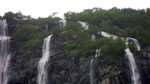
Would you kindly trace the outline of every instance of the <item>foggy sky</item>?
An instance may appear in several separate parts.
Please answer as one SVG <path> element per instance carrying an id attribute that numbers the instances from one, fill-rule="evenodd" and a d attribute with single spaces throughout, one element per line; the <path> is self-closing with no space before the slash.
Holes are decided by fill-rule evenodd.
<path id="1" fill-rule="evenodd" d="M 63 17 L 63 13 L 66 13 L 68 11 L 79 12 L 85 9 L 91 9 L 95 7 L 99 7 L 105 9 L 109 9 L 113 7 L 122 8 L 130 8 L 128 7 L 135 9 L 143 9 L 150 8 L 150 0 L 1 0 L 0 9 L 0 14 L 2 17 L 4 13 L 9 11 L 16 12 L 20 11 L 25 15 L 31 15 L 31 16 L 36 18 L 39 17 L 46 17 L 50 15 L 54 12 L 57 12 L 59 17 Z"/>

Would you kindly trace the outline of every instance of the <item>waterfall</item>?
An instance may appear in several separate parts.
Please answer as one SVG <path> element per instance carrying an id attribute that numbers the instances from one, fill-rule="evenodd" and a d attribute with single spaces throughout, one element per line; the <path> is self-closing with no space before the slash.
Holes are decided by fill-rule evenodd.
<path id="1" fill-rule="evenodd" d="M 90 84 L 96 84 L 95 73 L 95 66 L 94 61 L 96 60 L 92 59 L 91 58 L 90 65 Z M 100 49 L 96 49 L 95 59 L 96 57 L 97 59 L 97 57 L 100 53 Z"/>
<path id="2" fill-rule="evenodd" d="M 100 54 L 100 49 L 97 48 L 96 50 L 96 54 L 95 57 L 98 57 Z"/>
<path id="3" fill-rule="evenodd" d="M 10 42 L 10 38 L 11 37 L 7 36 L 7 25 L 6 20 L 0 20 L 0 84 L 7 84 L 8 80 L 9 76 L 8 78 L 7 71 L 9 70 L 7 70 L 9 65 L 10 55 L 9 48 Z"/>
<path id="4" fill-rule="evenodd" d="M 45 25 L 46 30 L 48 30 L 48 25 Z"/>
<path id="5" fill-rule="evenodd" d="M 96 40 L 96 36 L 93 34 L 92 33 L 91 40 L 95 41 Z"/>
<path id="6" fill-rule="evenodd" d="M 38 65 L 38 79 L 37 80 L 38 84 L 47 84 L 48 78 L 48 73 L 47 72 L 48 66 L 47 62 L 48 63 L 50 56 L 50 43 L 52 35 L 49 35 L 48 37 L 44 39 L 43 48 L 42 57 L 39 62 Z"/>
<path id="7" fill-rule="evenodd" d="M 77 21 L 82 25 L 82 28 L 83 26 L 84 30 L 88 30 L 88 24 L 87 26 L 86 22 Z"/>
<path id="8" fill-rule="evenodd" d="M 66 26 L 67 22 L 67 21 L 63 19 L 59 21 L 60 27 L 64 28 Z"/>
<path id="9" fill-rule="evenodd" d="M 102 31 L 101 34 L 103 36 L 109 38 L 117 39 L 118 37 L 115 35 L 110 34 Z"/>
<path id="10" fill-rule="evenodd" d="M 140 80 L 140 76 L 135 62 L 133 55 L 131 52 L 129 48 L 128 48 L 125 50 L 126 54 L 126 55 L 129 61 L 129 65 L 131 72 L 132 80 L 132 84 L 141 84 Z"/>
<path id="11" fill-rule="evenodd" d="M 129 60 L 129 64 L 128 64 L 131 72 L 129 73 L 131 73 L 132 83 L 133 84 L 141 84 L 140 80 L 140 76 L 139 71 L 136 64 L 133 53 L 131 52 L 129 48 L 128 48 L 125 50 L 127 59 Z M 137 50 L 140 50 L 140 45 L 139 45 L 137 40 L 133 38 L 132 39 L 128 37 L 126 40 L 126 44 L 127 46 L 129 44 L 128 40 L 130 39 L 134 41 L 134 43 L 138 43 L 136 44 L 135 44 L 137 48 Z"/>
<path id="12" fill-rule="evenodd" d="M 95 60 L 91 59 L 90 64 L 90 84 L 94 84 L 94 76 L 95 78 L 94 73 L 94 62 L 93 61 Z"/>
<path id="13" fill-rule="evenodd" d="M 142 50 L 141 49 L 140 45 L 137 39 L 131 38 L 132 37 L 127 37 L 126 40 L 128 45 L 130 39 L 131 40 L 134 42 L 134 43 L 138 51 Z"/>
<path id="14" fill-rule="evenodd" d="M 128 58 L 129 63 L 128 64 L 131 72 L 132 84 L 141 84 L 139 71 L 136 64 L 133 53 L 131 52 L 129 48 L 125 49 L 127 60 Z M 127 37 L 125 41 L 126 41 L 126 45 L 128 46 L 129 42 L 129 40 L 132 40 L 134 43 L 138 51 L 140 51 L 141 50 L 139 42 L 135 39 L 130 37 Z M 105 37 L 110 38 L 112 37 L 114 40 L 118 38 L 119 37 L 105 32 L 101 32 L 101 35 Z M 120 39 L 124 40 L 124 38 L 122 38 Z"/>

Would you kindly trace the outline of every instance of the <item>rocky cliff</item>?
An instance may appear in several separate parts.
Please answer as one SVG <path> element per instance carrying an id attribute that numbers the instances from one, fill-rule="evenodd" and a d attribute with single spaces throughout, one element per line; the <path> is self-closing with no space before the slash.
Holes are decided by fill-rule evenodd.
<path id="1" fill-rule="evenodd" d="M 103 57 L 95 57 L 96 51 L 95 53 L 95 49 L 94 49 L 87 53 L 83 54 L 81 54 L 67 55 L 64 49 L 63 42 L 67 41 L 66 40 L 66 37 L 61 34 L 54 34 L 50 43 L 51 47 L 50 51 L 51 53 L 50 59 L 48 65 L 49 65 L 48 70 L 48 75 L 49 83 L 47 84 L 91 84 L 90 65 L 92 58 L 93 60 L 93 71 L 94 76 L 92 80 L 94 81 L 94 84 L 131 84 L 131 80 L 130 73 L 127 63 L 128 63 L 127 59 L 125 57 L 120 61 L 122 62 L 115 62 L 109 61 L 112 59 L 107 59 Z M 12 54 L 10 62 L 9 71 L 10 78 L 9 79 L 9 84 L 37 84 L 36 79 L 37 81 L 37 64 L 40 59 L 42 55 L 42 41 L 33 48 L 35 49 L 27 47 L 22 49 L 18 47 L 20 47 L 20 43 L 16 42 L 13 37 L 12 39 L 11 37 L 11 50 Z M 137 54 L 136 59 L 137 64 L 140 71 L 142 84 L 148 84 L 150 83 L 149 78 L 150 80 L 150 70 L 149 65 L 150 67 L 150 61 L 149 63 L 150 56 L 146 53 L 144 54 Z"/>
<path id="2" fill-rule="evenodd" d="M 48 74 L 49 80 L 49 84 L 90 84 L 90 60 L 92 60 L 88 58 L 88 56 L 92 56 L 94 59 L 94 67 L 96 84 L 127 84 L 123 77 L 121 69 L 122 69 L 122 66 L 117 64 L 109 63 L 109 60 L 99 57 L 98 58 L 94 58 L 95 54 L 95 50 L 92 51 L 87 54 L 79 54 L 72 56 L 67 56 L 64 51 L 62 43 L 65 41 L 63 36 L 57 35 L 53 35 L 51 43 L 51 56 L 49 62 Z M 42 44 L 39 44 L 36 51 L 28 50 L 18 50 L 17 47 L 17 43 L 13 42 L 13 40 L 12 38 L 11 45 L 12 51 L 12 55 L 10 63 L 9 71 L 10 79 L 9 84 L 36 84 L 37 74 L 37 64 L 40 59 L 42 55 Z M 29 53 L 30 57 L 26 57 L 26 55 L 21 54 L 24 52 Z M 36 56 L 32 56 L 32 52 L 36 53 L 37 54 Z"/>

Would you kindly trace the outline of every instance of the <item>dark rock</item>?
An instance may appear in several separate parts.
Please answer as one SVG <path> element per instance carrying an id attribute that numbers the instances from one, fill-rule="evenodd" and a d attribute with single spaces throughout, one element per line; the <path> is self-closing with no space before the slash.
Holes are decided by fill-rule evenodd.
<path id="1" fill-rule="evenodd" d="M 143 53 L 143 55 L 136 56 L 136 60 L 138 67 L 138 68 L 140 71 L 141 78 L 140 78 L 142 82 L 142 84 L 150 84 L 150 55 L 147 53 Z"/>
<path id="2" fill-rule="evenodd" d="M 63 44 L 64 41 L 65 43 L 65 36 L 57 34 L 53 35 L 50 43 L 51 45 L 50 49 L 51 54 L 50 59 L 48 63 L 48 84 L 90 84 L 90 61 L 89 56 L 94 59 L 94 79 L 94 84 L 131 84 L 131 78 L 129 69 L 128 65 L 128 61 L 125 57 L 122 61 L 117 63 L 111 61 L 111 59 L 107 59 L 104 57 L 95 57 L 95 50 L 89 51 L 91 52 L 81 54 L 77 54 L 70 56 L 66 55 Z M 10 62 L 9 71 L 10 78 L 9 83 L 10 84 L 36 84 L 37 76 L 38 73 L 37 68 L 38 61 L 39 61 L 42 55 L 42 44 L 37 45 L 36 50 L 28 49 L 18 49 L 18 48 L 20 44 L 16 42 L 15 42 L 12 37 L 11 42 L 11 48 L 12 54 Z M 135 56 L 137 65 L 138 65 L 139 71 L 140 71 L 142 84 L 150 84 L 150 59 L 150 55 L 147 53 L 143 53 L 145 54 Z M 34 55 L 33 57 L 31 53 L 36 53 L 35 57 Z M 29 55 L 24 55 L 23 53 L 27 53 Z M 51 28 L 50 26 L 47 27 Z"/>

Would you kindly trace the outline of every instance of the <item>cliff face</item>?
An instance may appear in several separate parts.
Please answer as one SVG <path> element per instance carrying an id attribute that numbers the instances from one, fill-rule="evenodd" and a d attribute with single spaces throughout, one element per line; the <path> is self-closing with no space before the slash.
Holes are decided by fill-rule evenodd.
<path id="1" fill-rule="evenodd" d="M 90 77 L 89 73 L 90 67 L 90 63 L 88 59 L 84 58 L 84 56 L 83 55 L 69 56 L 66 55 L 64 49 L 62 45 L 64 41 L 63 36 L 61 36 L 53 35 L 51 43 L 51 57 L 49 61 L 50 65 L 49 63 L 49 70 L 48 68 L 49 74 L 48 73 L 49 79 L 49 84 L 90 84 Z"/>
<path id="2" fill-rule="evenodd" d="M 150 54 L 146 53 L 142 53 L 141 55 L 137 55 L 136 60 L 138 67 L 140 71 L 141 78 L 142 84 L 150 84 Z"/>
<path id="3" fill-rule="evenodd" d="M 72 56 L 70 56 L 66 55 L 62 44 L 65 41 L 63 36 L 59 35 L 53 35 L 51 42 L 51 54 L 50 59 L 48 64 L 49 66 L 48 70 L 49 84 L 90 84 L 90 60 L 92 60 L 88 58 L 88 56 L 92 56 L 93 59 L 94 57 L 93 69 L 94 71 L 94 78 L 95 84 L 100 84 L 98 83 L 105 84 L 122 84 L 125 82 L 121 74 L 121 66 L 110 63 L 108 62 L 110 61 L 103 58 L 97 57 L 99 58 L 94 58 L 95 55 L 95 50 L 92 51 L 86 54 L 79 54 Z M 42 44 L 39 44 L 39 46 L 37 46 L 37 50 L 28 50 L 30 49 L 25 50 L 21 50 L 17 49 L 18 44 L 14 42 L 12 38 L 11 43 L 12 55 L 10 63 L 9 70 L 10 79 L 9 84 L 36 84 L 37 74 L 37 64 L 40 59 L 42 55 Z M 29 57 L 25 57 L 27 56 L 22 54 L 24 52 L 29 53 Z M 31 52 L 37 53 L 37 55 L 35 56 L 30 55 Z"/>
<path id="4" fill-rule="evenodd" d="M 87 54 L 79 54 L 72 56 L 70 56 L 66 55 L 64 49 L 62 45 L 64 41 L 63 36 L 61 36 L 53 35 L 51 42 L 51 57 L 49 61 L 49 67 L 48 71 L 49 80 L 49 84 L 90 84 L 91 80 L 90 78 L 91 74 L 90 67 L 91 67 L 90 62 L 91 59 L 88 58 L 88 56 L 92 56 L 94 59 L 93 65 L 92 63 L 94 77 L 93 78 L 94 84 L 122 84 L 125 82 L 123 78 L 123 75 L 121 75 L 121 66 L 116 64 L 116 65 L 109 63 L 109 61 L 103 58 L 99 57 L 95 58 L 95 50 L 92 51 Z"/>
<path id="5" fill-rule="evenodd" d="M 51 47 L 50 51 L 51 53 L 50 59 L 48 65 L 49 65 L 48 70 L 48 84 L 91 84 L 91 78 L 90 67 L 91 59 L 92 57 L 93 59 L 93 70 L 92 81 L 94 81 L 94 84 L 130 84 L 131 82 L 131 78 L 129 74 L 130 73 L 127 65 L 128 61 L 124 58 L 121 63 L 114 63 L 109 60 L 102 57 L 95 57 L 95 50 L 93 50 L 85 54 L 77 54 L 70 56 L 66 55 L 63 44 L 64 40 L 65 42 L 65 37 L 62 35 L 53 35 L 50 43 Z M 15 42 L 12 37 L 11 42 L 11 50 L 12 54 L 10 62 L 9 71 L 10 78 L 9 83 L 10 84 L 36 84 L 37 76 L 38 73 L 37 68 L 38 61 L 39 61 L 42 55 L 42 43 L 37 45 L 35 50 L 33 50 L 29 48 L 20 49 L 19 47 L 19 43 Z M 150 83 L 149 78 L 150 80 L 150 70 L 149 66 L 150 66 L 149 60 L 150 56 L 147 54 L 140 54 L 142 55 L 135 56 L 138 67 L 140 70 L 142 84 L 148 84 Z M 22 54 L 27 52 L 27 55 Z M 89 56 L 91 57 L 90 59 Z"/>
<path id="6" fill-rule="evenodd" d="M 12 53 L 9 67 L 9 73 L 10 77 L 9 80 L 9 84 L 36 84 L 37 70 L 37 64 L 42 55 L 42 47 L 41 49 L 42 44 L 39 45 L 41 46 L 37 46 L 37 50 L 29 50 L 31 49 L 27 50 L 29 49 L 24 50 L 18 49 L 18 47 L 17 43 L 13 42 L 13 38 L 11 41 L 11 49 Z M 28 55 L 28 56 L 23 54 L 24 52 L 29 54 Z M 36 56 L 35 56 L 30 53 L 36 53 Z"/>
<path id="7" fill-rule="evenodd" d="M 9 27 L 9 31 L 11 38 L 10 47 L 11 53 L 11 57 L 8 73 L 9 77 L 10 75 L 9 79 L 9 83 L 7 84 L 36 84 L 37 72 L 37 64 L 42 55 L 42 43 L 40 43 L 34 47 L 36 49 L 34 49 L 31 47 L 27 47 L 21 48 L 22 44 L 23 46 L 22 42 L 19 42 L 14 39 L 16 38 L 13 38 L 13 34 L 20 28 L 21 28 L 22 25 L 21 25 L 13 24 L 15 25 L 10 25 Z M 37 29 L 39 30 L 40 25 Z"/>

